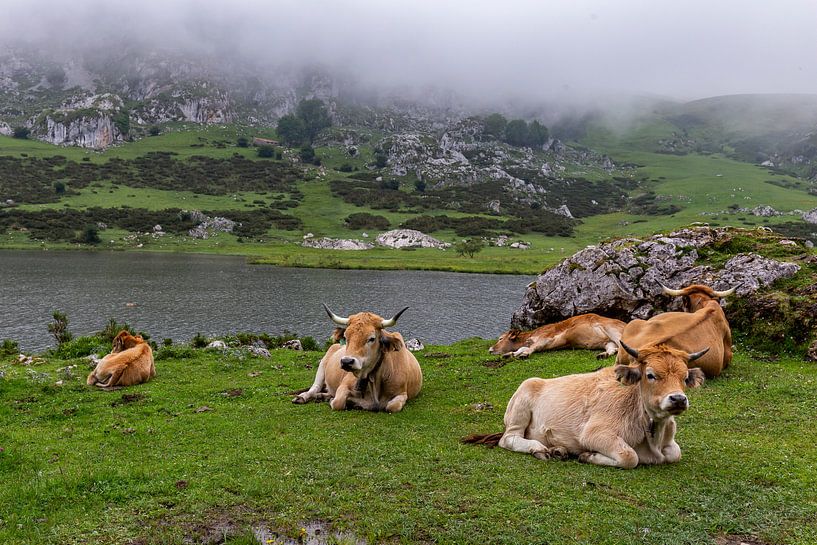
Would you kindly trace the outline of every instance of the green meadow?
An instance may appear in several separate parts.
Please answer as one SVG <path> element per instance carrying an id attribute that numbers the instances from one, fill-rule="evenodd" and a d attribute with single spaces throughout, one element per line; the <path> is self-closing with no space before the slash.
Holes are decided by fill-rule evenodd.
<path id="1" fill-rule="evenodd" d="M 89 363 L 83 358 L 60 360 L 46 354 L 42 363 L 23 368 L 10 357 L 0 358 L 0 540 L 7 544 L 151 543 L 256 543 L 253 530 L 267 543 L 301 543 L 306 528 L 318 527 L 327 543 L 579 543 L 712 544 L 717 539 L 738 536 L 753 543 L 806 544 L 817 543 L 817 433 L 811 424 L 817 417 L 817 366 L 791 357 L 754 353 L 741 346 L 725 374 L 690 392 L 691 408 L 677 419 L 683 459 L 674 465 L 640 467 L 629 471 L 585 465 L 575 460 L 545 462 L 515 452 L 460 444 L 465 434 L 501 431 L 505 405 L 521 381 L 531 376 L 550 377 L 595 370 L 599 364 L 590 350 L 536 354 L 528 360 L 501 360 L 486 353 L 490 342 L 473 338 L 450 346 L 431 346 L 417 353 L 425 378 L 423 392 L 400 413 L 332 412 L 327 403 L 293 406 L 290 392 L 311 385 L 321 352 L 272 351 L 272 359 L 257 358 L 232 349 L 224 353 L 173 346 L 156 352 L 157 377 L 147 384 L 107 393 L 84 385 Z"/>

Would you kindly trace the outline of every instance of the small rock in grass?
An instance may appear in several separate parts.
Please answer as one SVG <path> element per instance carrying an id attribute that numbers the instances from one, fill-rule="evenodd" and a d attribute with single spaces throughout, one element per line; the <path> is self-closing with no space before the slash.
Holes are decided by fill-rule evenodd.
<path id="1" fill-rule="evenodd" d="M 205 405 L 205 406 L 198 407 L 194 412 L 196 413 L 200 413 L 212 411 L 213 409 L 208 406 Z"/>

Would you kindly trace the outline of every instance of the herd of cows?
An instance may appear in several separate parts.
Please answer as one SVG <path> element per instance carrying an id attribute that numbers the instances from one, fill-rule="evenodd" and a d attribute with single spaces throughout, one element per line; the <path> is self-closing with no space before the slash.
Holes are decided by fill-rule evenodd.
<path id="1" fill-rule="evenodd" d="M 466 443 L 497 445 L 513 451 L 528 453 L 539 459 L 577 457 L 582 462 L 626 468 L 642 465 L 678 462 L 682 453 L 675 439 L 675 417 L 690 406 L 684 388 L 701 386 L 705 377 L 717 377 L 732 359 L 731 331 L 719 301 L 735 290 L 717 291 L 703 285 L 692 285 L 679 291 L 662 286 L 666 295 L 683 297 L 684 311 L 659 314 L 648 320 L 634 320 L 628 323 L 592 314 L 581 315 L 528 332 L 513 330 L 504 333 L 489 350 L 494 355 L 526 357 L 534 352 L 567 347 L 604 350 L 598 357 L 617 355 L 615 365 L 592 372 L 549 379 L 531 378 L 524 381 L 509 402 L 504 417 L 505 430 L 501 433 L 473 435 L 463 438 Z M 302 404 L 314 400 L 329 400 L 332 410 L 352 408 L 374 411 L 398 412 L 421 391 L 423 379 L 421 368 L 413 353 L 406 348 L 401 334 L 384 330 L 395 325 L 405 308 L 389 320 L 367 311 L 341 318 L 324 305 L 331 320 L 338 326 L 333 332 L 333 343 L 321 360 L 312 386 L 295 396 L 293 403 Z M 122 330 L 114 340 L 112 352 L 100 360 L 86 382 L 107 390 L 146 382 L 156 374 L 151 347 L 141 338 Z"/>

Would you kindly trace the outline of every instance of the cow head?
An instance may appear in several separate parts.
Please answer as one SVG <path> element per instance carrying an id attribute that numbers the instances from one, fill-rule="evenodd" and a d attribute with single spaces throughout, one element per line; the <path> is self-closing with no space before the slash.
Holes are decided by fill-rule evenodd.
<path id="1" fill-rule="evenodd" d="M 705 375 L 700 368 L 688 368 L 687 364 L 699 358 L 709 351 L 709 347 L 694 353 L 689 353 L 661 344 L 645 347 L 637 350 L 628 346 L 623 342 L 619 343 L 636 365 L 615 365 L 615 372 L 617 380 L 626 385 L 639 384 L 645 409 L 654 420 L 681 413 L 688 408 L 689 403 L 684 391 L 686 387 L 696 387 L 702 385 Z"/>
<path id="2" fill-rule="evenodd" d="M 699 284 L 693 284 L 683 289 L 677 290 L 669 288 L 659 283 L 664 293 L 670 296 L 682 296 L 683 300 L 684 310 L 688 312 L 694 312 L 700 309 L 710 301 L 715 301 L 733 294 L 739 285 L 737 285 L 727 290 L 721 291 L 717 291 L 707 286 Z"/>
<path id="3" fill-rule="evenodd" d="M 145 342 L 143 338 L 139 335 L 133 336 L 126 330 L 121 330 L 113 340 L 112 353 L 120 352 L 134 347 Z"/>
<path id="4" fill-rule="evenodd" d="M 402 314 L 408 307 L 404 308 L 392 318 L 387 320 L 375 314 L 368 312 L 357 313 L 345 318 L 336 315 L 324 304 L 325 309 L 333 322 L 342 327 L 342 336 L 346 342 L 345 354 L 340 361 L 343 370 L 351 372 L 359 378 L 368 376 L 369 372 L 375 367 L 385 351 L 399 351 L 403 346 L 398 336 L 383 330 L 394 325 Z M 336 330 L 336 334 L 340 335 L 341 331 Z"/>
<path id="5" fill-rule="evenodd" d="M 511 329 L 500 336 L 495 344 L 489 348 L 489 353 L 495 355 L 505 355 L 510 354 L 521 348 L 530 344 L 530 334 L 517 329 Z"/>

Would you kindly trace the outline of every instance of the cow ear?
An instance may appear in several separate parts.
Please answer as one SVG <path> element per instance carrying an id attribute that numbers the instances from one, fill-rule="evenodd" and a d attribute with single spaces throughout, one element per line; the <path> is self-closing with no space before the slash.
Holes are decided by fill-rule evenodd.
<path id="1" fill-rule="evenodd" d="M 624 385 L 632 385 L 638 383 L 641 379 L 642 374 L 640 368 L 641 367 L 632 367 L 627 365 L 619 364 L 614 367 L 616 379 Z"/>
<path id="2" fill-rule="evenodd" d="M 334 329 L 332 335 L 331 333 L 331 338 L 333 342 L 340 342 L 342 338 L 343 339 L 345 331 L 345 328 L 341 328 L 339 327 Z"/>
<path id="3" fill-rule="evenodd" d="M 380 340 L 382 346 L 384 350 L 398 351 L 402 348 L 403 344 L 400 338 L 396 334 L 392 333 L 388 333 L 384 331 L 381 331 Z"/>
<path id="4" fill-rule="evenodd" d="M 704 372 L 699 368 L 690 368 L 688 371 L 688 375 L 685 381 L 686 386 L 693 388 L 701 386 L 704 382 L 705 378 Z"/>

